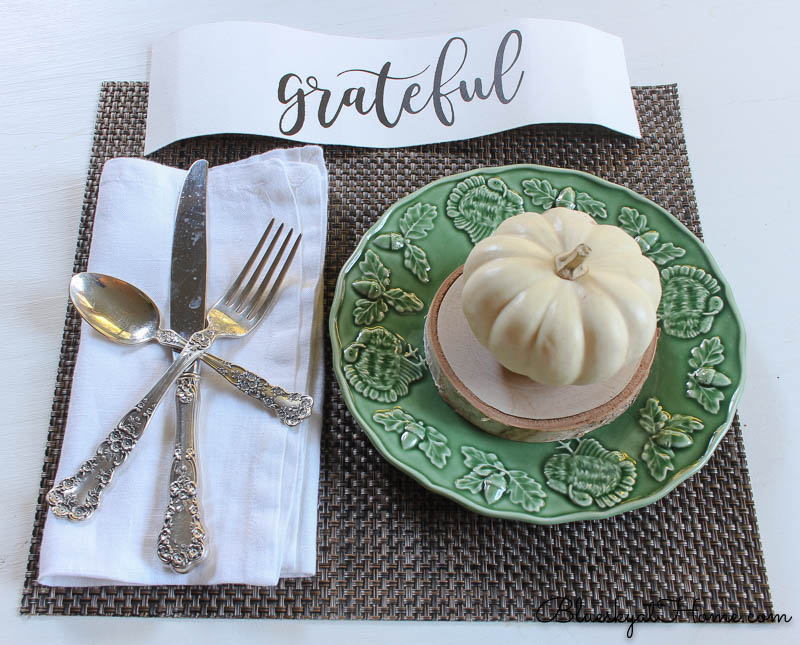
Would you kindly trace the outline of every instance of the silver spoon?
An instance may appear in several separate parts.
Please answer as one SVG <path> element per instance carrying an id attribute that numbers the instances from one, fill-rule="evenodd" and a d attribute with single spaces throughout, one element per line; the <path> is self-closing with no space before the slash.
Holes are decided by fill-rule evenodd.
<path id="1" fill-rule="evenodd" d="M 70 283 L 70 299 L 78 312 L 96 331 L 121 344 L 134 345 L 155 340 L 162 345 L 180 350 L 188 343 L 175 332 L 163 327 L 161 314 L 155 303 L 143 292 L 124 280 L 97 273 L 80 273 L 73 276 Z M 200 358 L 243 393 L 262 402 L 268 408 L 274 409 L 281 422 L 288 426 L 295 426 L 310 415 L 313 403 L 312 397 L 303 394 L 291 393 L 271 384 L 257 374 L 207 353 Z"/>

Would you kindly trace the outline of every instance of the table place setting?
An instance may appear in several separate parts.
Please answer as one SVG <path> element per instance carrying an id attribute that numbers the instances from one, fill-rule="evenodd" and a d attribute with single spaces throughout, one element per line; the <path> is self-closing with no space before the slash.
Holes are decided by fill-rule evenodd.
<path id="1" fill-rule="evenodd" d="M 425 620 L 559 620 L 560 597 L 598 617 L 612 611 L 634 616 L 677 594 L 712 612 L 769 612 L 772 608 L 737 413 L 745 379 L 745 331 L 732 286 L 702 239 L 675 86 L 630 87 L 621 40 L 582 24 L 522 19 L 436 37 L 380 41 L 320 35 L 268 24 L 226 23 L 188 28 L 154 44 L 151 83 L 108 82 L 102 87 L 39 503 L 22 603 L 23 613 Z M 291 43 L 303 45 L 274 65 L 261 65 Z M 669 607 L 659 604 L 654 620 L 670 620 Z"/>
<path id="2" fill-rule="evenodd" d="M 280 576 L 312 575 L 315 567 L 316 507 L 321 412 L 309 403 L 322 398 L 320 335 L 322 266 L 326 226 L 326 171 L 319 147 L 275 151 L 209 170 L 205 161 L 196 162 L 188 172 L 137 159 L 113 159 L 105 165 L 100 184 L 89 273 L 77 274 L 71 284 L 72 300 L 93 326 L 130 344 L 139 341 L 144 329 L 161 341 L 179 335 L 198 347 L 181 358 L 186 366 L 219 335 L 213 349 L 225 359 L 206 354 L 224 377 L 207 368 L 178 382 L 175 409 L 148 398 L 131 411 L 150 422 L 147 432 L 128 417 L 107 440 L 81 481 L 70 479 L 119 417 L 168 368 L 171 352 L 156 343 L 121 347 L 89 327 L 82 336 L 57 484 L 47 497 L 54 513 L 77 521 L 49 520 L 43 539 L 40 581 L 51 585 L 276 583 Z M 209 298 L 208 319 L 216 333 L 189 339 L 191 332 L 206 328 L 205 295 Z M 196 411 L 185 410 L 187 388 L 198 393 Z M 257 250 L 239 282 L 235 280 L 260 237 Z M 162 393 L 185 368 L 177 363 Z M 175 330 L 165 330 L 158 309 L 162 309 Z M 252 309 L 235 302 L 237 285 L 239 298 L 253 300 Z M 268 290 L 261 294 L 256 288 L 265 274 Z M 238 335 L 253 327 L 245 338 L 225 340 L 226 334 Z M 231 326 L 231 315 L 246 327 Z M 176 444 L 176 426 L 183 432 Z"/>

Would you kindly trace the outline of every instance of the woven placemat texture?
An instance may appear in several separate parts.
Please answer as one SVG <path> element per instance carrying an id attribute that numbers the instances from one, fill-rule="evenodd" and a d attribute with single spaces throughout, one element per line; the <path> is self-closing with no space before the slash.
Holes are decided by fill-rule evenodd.
<path id="1" fill-rule="evenodd" d="M 49 588 L 36 583 L 43 525 L 48 518 L 44 496 L 54 481 L 68 408 L 72 375 L 80 339 L 79 319 L 69 305 L 21 610 L 23 614 L 317 618 L 491 620 L 553 618 L 555 598 L 565 597 L 586 616 L 641 612 L 662 599 L 717 612 L 745 614 L 773 611 L 771 602 L 738 419 L 702 471 L 651 506 L 604 520 L 540 526 L 483 517 L 431 493 L 389 465 L 374 449 L 343 403 L 330 363 L 328 338 L 318 529 L 318 574 L 312 578 L 281 581 L 275 588 L 238 585 L 158 587 Z M 667 208 L 697 234 L 701 234 L 684 141 L 676 86 L 633 88 L 644 138 L 639 141 L 591 126 L 533 126 L 466 141 L 392 150 L 327 147 L 325 153 L 330 173 L 330 213 L 325 275 L 326 319 L 338 272 L 363 233 L 394 201 L 439 177 L 483 166 L 534 163 L 583 170 L 628 187 Z M 89 254 L 98 184 L 103 163 L 114 156 L 142 156 L 148 93 L 147 84 L 118 82 L 102 86 L 74 269 L 83 271 Z M 152 155 L 152 160 L 185 168 L 198 157 L 219 165 L 290 143 L 278 139 L 226 134 L 178 142 Z"/>

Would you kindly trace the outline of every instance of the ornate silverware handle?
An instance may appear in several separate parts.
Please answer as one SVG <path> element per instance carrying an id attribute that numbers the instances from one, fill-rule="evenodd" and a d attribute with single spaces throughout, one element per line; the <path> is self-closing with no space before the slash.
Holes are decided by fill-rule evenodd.
<path id="1" fill-rule="evenodd" d="M 313 398 L 308 395 L 288 392 L 280 387 L 272 385 L 262 377 L 239 366 L 215 357 L 208 356 L 207 364 L 243 393 L 262 402 L 267 408 L 274 409 L 281 422 L 287 426 L 295 426 L 311 415 L 313 403 Z"/>
<path id="2" fill-rule="evenodd" d="M 61 481 L 47 494 L 47 501 L 56 516 L 78 521 L 88 519 L 98 509 L 102 493 L 111 481 L 116 470 L 127 458 L 143 433 L 153 413 L 175 379 L 206 351 L 218 334 L 215 330 L 207 329 L 194 334 L 170 367 L 138 404 L 124 416 L 97 449 L 95 455 L 83 463 L 76 474 Z"/>
<path id="3" fill-rule="evenodd" d="M 206 555 L 207 550 L 205 529 L 202 523 L 199 496 L 199 478 L 195 440 L 195 427 L 199 405 L 199 372 L 196 364 L 179 377 L 176 390 L 176 440 L 169 480 L 169 499 L 162 528 L 158 540 L 157 553 L 160 559 L 178 573 L 186 573 Z"/>
<path id="4" fill-rule="evenodd" d="M 243 393 L 262 402 L 267 408 L 274 409 L 281 422 L 288 426 L 295 426 L 311 415 L 313 404 L 313 398 L 309 395 L 288 392 L 280 387 L 272 385 L 264 378 L 240 366 L 236 365 L 210 354 L 205 354 L 200 359 L 216 371 Z M 179 349 L 185 345 L 186 341 L 170 329 L 158 332 L 157 341 L 163 345 Z"/>

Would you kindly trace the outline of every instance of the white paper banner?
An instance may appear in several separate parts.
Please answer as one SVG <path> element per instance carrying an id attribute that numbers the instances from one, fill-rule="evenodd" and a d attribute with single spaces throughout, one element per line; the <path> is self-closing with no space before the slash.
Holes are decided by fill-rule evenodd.
<path id="1" fill-rule="evenodd" d="M 153 46 L 145 154 L 180 139 L 217 133 L 244 133 L 279 137 L 306 142 L 372 147 L 398 147 L 470 138 L 535 123 L 584 123 L 601 125 L 635 137 L 640 136 L 621 39 L 581 24 L 547 20 L 522 19 L 442 36 L 395 40 L 353 38 L 313 33 L 265 23 L 229 22 L 192 27 L 170 35 Z"/>

